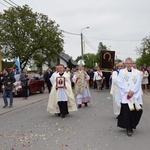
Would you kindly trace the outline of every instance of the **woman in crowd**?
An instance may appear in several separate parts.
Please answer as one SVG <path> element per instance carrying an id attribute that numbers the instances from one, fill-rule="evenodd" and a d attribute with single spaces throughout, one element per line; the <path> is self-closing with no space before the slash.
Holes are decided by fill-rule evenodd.
<path id="1" fill-rule="evenodd" d="M 142 80 L 142 87 L 145 92 L 147 92 L 148 78 L 149 75 L 147 70 L 146 70 L 143 66 L 141 70 L 142 72 L 143 77 Z"/>

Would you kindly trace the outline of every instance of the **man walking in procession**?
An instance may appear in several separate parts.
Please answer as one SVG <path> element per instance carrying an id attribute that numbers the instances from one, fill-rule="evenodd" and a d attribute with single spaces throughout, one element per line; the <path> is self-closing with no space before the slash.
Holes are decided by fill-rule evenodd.
<path id="1" fill-rule="evenodd" d="M 136 129 L 136 127 L 139 123 L 142 113 L 142 104 L 143 106 L 142 98 L 141 79 L 141 74 L 138 70 L 133 68 L 132 66 L 133 62 L 131 58 L 127 58 L 125 61 L 125 64 L 126 68 L 121 70 L 120 71 L 117 79 L 117 83 L 119 88 L 119 99 L 121 103 L 121 110 L 120 114 L 118 118 L 118 127 L 125 128 L 127 132 L 127 135 L 130 136 L 133 134 L 133 129 Z"/>
<path id="2" fill-rule="evenodd" d="M 123 62 L 119 62 L 117 65 L 117 67 L 115 71 L 113 71 L 112 76 L 112 83 L 110 93 L 112 95 L 113 99 L 113 107 L 114 113 L 117 117 L 118 119 L 118 115 L 120 114 L 120 106 L 121 108 L 120 102 L 118 97 L 119 95 L 118 96 L 118 91 L 117 78 L 119 74 L 119 71 L 122 69 L 124 69 L 124 65 Z"/>
<path id="3" fill-rule="evenodd" d="M 70 82 L 70 78 L 69 76 L 64 74 L 64 67 L 63 65 L 59 65 L 58 72 L 59 73 L 57 73 L 51 77 L 52 89 L 49 96 L 49 100 L 47 110 L 48 111 L 51 113 L 56 114 L 62 118 L 63 118 L 71 111 L 77 111 L 77 107 L 76 104 L 72 90 Z"/>
<path id="4" fill-rule="evenodd" d="M 90 97 L 91 97 L 90 95 L 89 86 L 88 82 L 90 78 L 86 71 L 85 71 L 83 66 L 80 65 L 78 68 L 78 71 L 76 71 L 72 79 L 75 84 L 74 93 L 76 100 L 77 100 L 78 108 L 81 108 L 83 103 L 84 104 L 86 108 L 88 106 L 88 102 L 90 102 Z"/>

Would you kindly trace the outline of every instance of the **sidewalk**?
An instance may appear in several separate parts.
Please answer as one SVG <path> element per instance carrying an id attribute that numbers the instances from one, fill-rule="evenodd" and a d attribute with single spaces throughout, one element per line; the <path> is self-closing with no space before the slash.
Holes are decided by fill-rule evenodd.
<path id="1" fill-rule="evenodd" d="M 7 113 L 18 109 L 24 107 L 35 103 L 46 99 L 48 100 L 49 94 L 47 90 L 45 90 L 44 93 L 40 94 L 42 93 L 36 93 L 29 96 L 28 99 L 24 99 L 21 97 L 14 97 L 13 99 L 14 103 L 13 101 L 13 106 L 12 108 L 8 108 L 7 106 L 7 108 L 3 108 L 4 104 L 2 94 L 0 96 L 0 115 L 6 114 Z M 8 100 L 8 104 L 9 102 L 9 97 L 7 98 Z"/>
<path id="2" fill-rule="evenodd" d="M 45 90 L 43 94 L 39 93 L 33 94 L 28 97 L 28 99 L 24 99 L 21 97 L 14 97 L 14 103 L 12 108 L 3 108 L 4 103 L 3 102 L 3 98 L 1 93 L 0 97 L 0 115 L 6 114 L 7 113 L 18 109 L 24 107 L 35 103 L 43 100 L 47 99 L 48 102 L 48 100 L 49 94 L 47 90 Z M 149 91 L 145 93 L 143 93 L 143 103 L 150 103 L 150 93 Z M 9 96 L 8 98 L 8 103 L 9 101 Z M 92 93 L 92 90 L 91 91 Z"/>

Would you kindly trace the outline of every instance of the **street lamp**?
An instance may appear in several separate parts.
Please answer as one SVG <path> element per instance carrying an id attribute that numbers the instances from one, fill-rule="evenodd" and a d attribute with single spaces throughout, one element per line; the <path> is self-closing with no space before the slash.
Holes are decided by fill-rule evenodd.
<path id="1" fill-rule="evenodd" d="M 87 29 L 90 27 L 85 27 L 87 28 L 82 28 L 81 31 L 81 50 L 82 60 L 82 64 L 84 62 L 83 53 L 83 35 L 82 30 Z"/>

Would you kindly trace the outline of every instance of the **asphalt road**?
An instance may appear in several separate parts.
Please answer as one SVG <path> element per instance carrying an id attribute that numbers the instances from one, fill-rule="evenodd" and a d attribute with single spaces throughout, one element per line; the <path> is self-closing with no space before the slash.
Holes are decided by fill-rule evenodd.
<path id="1" fill-rule="evenodd" d="M 0 150 L 128 150 L 126 149 L 135 150 L 150 150 L 150 99 L 150 94 L 144 94 L 144 105 L 143 107 L 144 111 L 140 123 L 134 133 L 132 137 L 127 137 L 125 130 L 121 129 L 117 127 L 117 120 L 113 114 L 113 110 L 111 97 L 108 90 L 102 90 L 100 93 L 93 89 L 91 89 L 91 104 L 87 107 L 83 107 L 76 112 L 71 112 L 67 117 L 63 119 L 57 116 L 53 115 L 46 111 L 47 104 L 48 100 L 47 98 L 42 100 L 9 112 L 2 115 L 0 115 Z M 40 96 L 35 93 L 34 97 L 35 99 Z"/>

